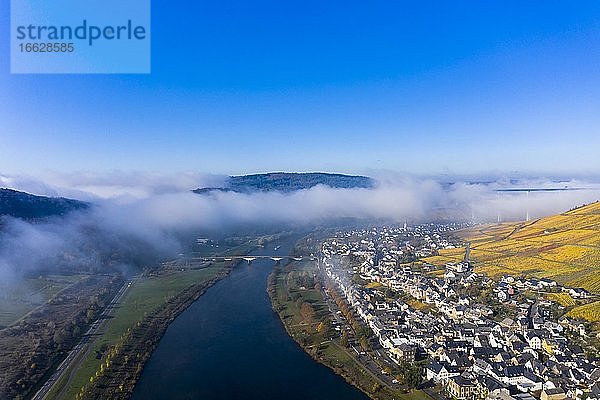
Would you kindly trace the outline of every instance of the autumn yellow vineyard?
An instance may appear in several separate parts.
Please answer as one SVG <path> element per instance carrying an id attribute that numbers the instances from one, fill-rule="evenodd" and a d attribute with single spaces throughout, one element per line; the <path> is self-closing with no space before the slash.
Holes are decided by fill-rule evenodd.
<path id="1" fill-rule="evenodd" d="M 527 222 L 494 224 L 466 229 L 458 233 L 464 240 L 471 243 L 471 259 L 474 263 L 477 272 L 481 272 L 493 277 L 498 277 L 504 274 L 523 275 L 540 278 L 550 278 L 565 286 L 585 288 L 591 292 L 600 294 L 600 203 L 596 202 L 558 215 Z M 431 263 L 440 265 L 447 262 L 463 260 L 465 249 L 441 250 L 439 255 L 425 260 Z M 584 309 L 579 307 L 573 310 L 573 314 L 600 312 L 600 304 L 592 305 Z M 560 298 L 564 302 L 568 302 L 568 298 Z"/>
<path id="2" fill-rule="evenodd" d="M 600 321 L 600 301 L 596 301 L 591 303 L 582 305 L 574 308 L 567 313 L 567 317 L 575 319 L 584 319 L 590 321 Z"/>
<path id="3" fill-rule="evenodd" d="M 567 293 L 562 292 L 558 293 L 548 293 L 546 294 L 546 298 L 552 301 L 556 302 L 565 307 L 570 307 L 576 305 L 576 304 L 575 300 Z"/>

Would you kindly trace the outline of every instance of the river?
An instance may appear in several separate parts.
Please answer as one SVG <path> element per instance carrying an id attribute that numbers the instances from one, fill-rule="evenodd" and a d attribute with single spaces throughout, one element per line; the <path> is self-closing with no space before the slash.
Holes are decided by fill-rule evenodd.
<path id="1" fill-rule="evenodd" d="M 243 400 L 283 399 L 291 400 L 328 399 L 368 399 L 365 395 L 324 366 L 315 362 L 289 337 L 271 306 L 266 290 L 267 278 L 273 267 L 273 261 L 257 259 L 249 265 L 245 262 L 236 267 L 228 276 L 213 286 L 171 324 L 147 364 L 133 394 L 133 400 L 162 399 Z M 295 241 L 289 239 L 277 244 L 282 246 L 275 252 L 273 244 L 257 250 L 252 254 L 261 255 L 287 255 Z"/>

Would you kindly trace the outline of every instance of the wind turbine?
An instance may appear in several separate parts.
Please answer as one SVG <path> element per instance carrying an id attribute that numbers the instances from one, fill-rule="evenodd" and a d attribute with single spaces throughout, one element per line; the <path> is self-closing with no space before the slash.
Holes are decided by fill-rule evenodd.
<path id="1" fill-rule="evenodd" d="M 496 192 L 497 202 L 496 200 L 497 206 L 497 222 L 498 224 L 501 223 L 501 219 L 500 202 L 500 193 L 498 192 Z"/>
<path id="2" fill-rule="evenodd" d="M 528 189 L 526 192 L 526 221 L 530 221 L 529 204 L 529 195 L 530 191 Z"/>

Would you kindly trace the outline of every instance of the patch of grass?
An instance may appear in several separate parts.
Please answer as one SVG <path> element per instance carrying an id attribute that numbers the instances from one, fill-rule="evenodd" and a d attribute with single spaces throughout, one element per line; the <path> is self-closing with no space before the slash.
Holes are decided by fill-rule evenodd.
<path id="1" fill-rule="evenodd" d="M 15 282 L 0 284 L 0 328 L 8 326 L 19 320 L 25 315 L 45 303 L 62 290 L 81 280 L 85 275 L 73 274 L 75 275 L 45 275 L 34 278 L 25 279 Z"/>
<path id="2" fill-rule="evenodd" d="M 410 306 L 416 310 L 427 312 L 431 311 L 432 308 L 433 307 L 423 302 L 412 297 L 410 297 L 404 300 Z"/>
<path id="3" fill-rule="evenodd" d="M 371 282 L 367 284 L 366 287 L 372 289 L 378 289 L 383 287 L 383 285 L 381 283 L 377 282 Z"/>
<path id="4" fill-rule="evenodd" d="M 29 303 L 25 303 L 16 301 L 12 301 L 5 299 L 0 299 L 0 329 L 10 325 L 22 317 L 26 314 L 34 309 L 37 305 Z"/>

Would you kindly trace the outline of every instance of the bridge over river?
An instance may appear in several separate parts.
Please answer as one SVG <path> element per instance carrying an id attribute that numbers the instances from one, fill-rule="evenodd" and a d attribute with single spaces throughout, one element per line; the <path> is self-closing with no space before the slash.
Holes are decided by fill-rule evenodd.
<path id="1" fill-rule="evenodd" d="M 307 256 L 297 256 L 265 255 L 232 255 L 230 256 L 209 256 L 205 257 L 201 256 L 183 256 L 174 260 L 166 262 L 162 265 L 169 267 L 189 267 L 210 262 L 243 260 L 249 264 L 258 259 L 269 259 L 278 263 L 283 260 L 296 261 L 303 261 L 305 260 L 316 261 L 317 257 Z"/>

